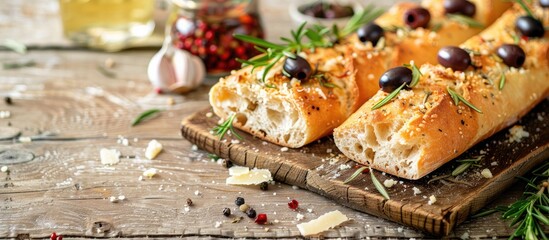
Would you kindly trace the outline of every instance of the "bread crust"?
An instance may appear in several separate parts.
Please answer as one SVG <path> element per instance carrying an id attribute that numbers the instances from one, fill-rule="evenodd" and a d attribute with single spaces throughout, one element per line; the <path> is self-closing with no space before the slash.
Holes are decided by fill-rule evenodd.
<path id="1" fill-rule="evenodd" d="M 270 71 L 266 81 L 271 87 L 266 86 L 258 79 L 264 68 L 257 68 L 252 74 L 250 66 L 234 72 L 229 76 L 221 79 L 210 91 L 210 102 L 215 113 L 222 118 L 226 118 L 232 114 L 236 114 L 236 120 L 233 125 L 238 128 L 265 140 L 284 146 L 295 148 L 303 146 L 324 136 L 331 134 L 333 129 L 341 124 L 352 113 L 358 108 L 358 88 L 354 79 L 355 73 L 352 57 L 349 48 L 325 48 L 302 54 L 312 66 L 317 66 L 326 78 L 324 81 L 337 85 L 330 87 L 322 86 L 318 79 L 313 78 L 303 81 L 291 80 L 282 74 L 283 61 L 279 61 Z"/>
<path id="2" fill-rule="evenodd" d="M 526 53 L 526 62 L 520 69 L 510 68 L 498 61 L 495 55 L 496 48 L 505 43 L 513 43 L 514 25 L 516 18 L 525 14 L 520 7 L 514 6 L 485 31 L 465 42 L 460 47 L 470 49 L 478 55 L 472 54 L 472 59 L 477 68 L 470 68 L 464 72 L 453 71 L 438 65 L 423 64 L 420 69 L 423 74 L 417 87 L 402 92 L 394 99 L 380 109 L 371 110 L 372 106 L 388 94 L 380 91 L 343 124 L 334 130 L 334 140 L 339 149 L 351 159 L 364 164 L 369 164 L 374 168 L 406 179 L 419 179 L 456 157 L 474 145 L 506 127 L 511 125 L 549 95 L 549 48 L 548 33 L 544 38 L 538 39 L 520 40 L 519 44 Z M 456 106 L 447 91 L 448 86 L 483 112 L 479 113 L 461 103 Z M 540 9 L 533 6 L 539 16 L 544 16 L 543 22 L 545 26 L 549 25 L 547 14 L 543 15 Z M 502 74 L 505 74 L 505 86 L 500 90 L 498 86 Z M 430 93 L 426 101 L 426 93 Z"/>
<path id="3" fill-rule="evenodd" d="M 386 13 L 375 20 L 376 24 L 388 29 L 398 26 L 406 26 L 403 20 L 404 14 L 407 10 L 421 6 L 429 10 L 431 17 L 430 25 L 426 28 L 420 28 L 413 30 L 402 28 L 395 31 L 385 31 L 383 47 L 376 47 L 360 42 L 356 34 L 351 36 L 347 39 L 356 51 L 355 67 L 358 71 L 356 77 L 360 95 L 359 100 L 361 104 L 370 98 L 379 90 L 378 79 L 387 69 L 409 63 L 413 61 L 417 66 L 426 63 L 436 63 L 438 50 L 444 46 L 460 44 L 480 32 L 482 28 L 471 27 L 450 19 L 446 16 L 442 0 L 424 0 L 421 5 L 414 3 L 405 2 L 397 3 Z M 472 0 L 477 10 L 473 18 L 484 26 L 488 26 L 507 9 L 511 6 L 511 2 L 496 0 Z M 440 29 L 436 31 L 431 31 L 436 25 Z"/>

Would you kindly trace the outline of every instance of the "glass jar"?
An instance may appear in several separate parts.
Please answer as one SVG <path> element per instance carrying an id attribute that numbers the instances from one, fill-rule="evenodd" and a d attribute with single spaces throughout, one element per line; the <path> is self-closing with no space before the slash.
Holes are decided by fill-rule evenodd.
<path id="1" fill-rule="evenodd" d="M 219 75 L 240 68 L 241 64 L 235 58 L 248 59 L 259 53 L 252 44 L 243 42 L 234 38 L 232 34 L 242 34 L 260 38 L 264 35 L 257 9 L 257 2 L 253 0 L 172 0 L 172 13 L 168 21 L 166 33 L 170 35 L 173 46 L 187 51 L 201 58 L 205 65 L 209 75 Z"/>

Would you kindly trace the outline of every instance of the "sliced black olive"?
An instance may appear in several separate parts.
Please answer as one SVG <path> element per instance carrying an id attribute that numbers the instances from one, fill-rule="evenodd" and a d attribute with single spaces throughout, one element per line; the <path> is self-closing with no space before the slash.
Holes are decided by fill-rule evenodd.
<path id="1" fill-rule="evenodd" d="M 376 45 L 379 40 L 384 34 L 384 30 L 378 25 L 373 23 L 369 23 L 369 24 L 364 25 L 357 30 L 357 34 L 360 41 L 364 43 L 369 42 L 371 42 L 373 46 L 377 46 Z"/>
<path id="2" fill-rule="evenodd" d="M 445 0 L 443 4 L 446 13 L 455 14 L 459 14 L 471 17 L 475 15 L 476 9 L 476 8 L 475 4 L 469 1 L 465 0 Z"/>
<path id="3" fill-rule="evenodd" d="M 312 68 L 307 60 L 301 57 L 296 55 L 295 58 L 287 57 L 284 63 L 283 68 L 283 74 L 289 78 L 295 78 L 299 80 L 304 80 L 309 78 L 312 72 Z"/>
<path id="4" fill-rule="evenodd" d="M 412 81 L 413 77 L 412 71 L 408 68 L 404 67 L 396 67 L 386 71 L 379 80 L 379 85 L 382 90 L 389 93 L 393 91 L 405 83 L 408 84 Z"/>
<path id="5" fill-rule="evenodd" d="M 526 55 L 524 51 L 520 46 L 512 44 L 504 44 L 498 48 L 496 53 L 503 61 L 504 63 L 510 67 L 520 68 L 524 63 L 525 61 Z"/>
<path id="6" fill-rule="evenodd" d="M 521 33 L 523 35 L 528 37 L 537 38 L 543 37 L 545 33 L 545 30 L 543 24 L 538 20 L 530 16 L 523 16 L 518 18 L 517 17 L 516 24 L 515 22 L 516 27 Z"/>
<path id="7" fill-rule="evenodd" d="M 448 46 L 449 47 L 444 47 L 439 50 L 438 55 L 438 61 L 443 67 L 451 68 L 455 71 L 463 71 L 468 68 L 471 64 L 471 58 L 469 54 L 464 50 L 458 47 Z"/>
<path id="8" fill-rule="evenodd" d="M 406 11 L 404 15 L 404 22 L 413 29 L 415 29 L 421 27 L 426 28 L 429 23 L 431 17 L 429 12 L 427 9 L 420 7 L 416 7 L 418 8 L 413 8 Z"/>

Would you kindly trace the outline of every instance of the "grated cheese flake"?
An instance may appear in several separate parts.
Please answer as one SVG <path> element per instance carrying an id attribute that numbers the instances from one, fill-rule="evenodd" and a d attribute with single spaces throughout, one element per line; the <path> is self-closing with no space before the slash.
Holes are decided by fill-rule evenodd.
<path id="1" fill-rule="evenodd" d="M 302 235 L 305 236 L 315 235 L 335 227 L 349 220 L 347 216 L 337 210 L 329 212 L 322 215 L 316 219 L 310 221 L 305 223 L 298 224 L 297 227 Z"/>

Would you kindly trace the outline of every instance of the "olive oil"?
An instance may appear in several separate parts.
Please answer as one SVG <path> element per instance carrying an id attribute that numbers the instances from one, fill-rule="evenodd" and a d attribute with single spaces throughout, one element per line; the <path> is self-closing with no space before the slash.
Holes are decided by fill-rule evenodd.
<path id="1" fill-rule="evenodd" d="M 150 35 L 154 29 L 153 15 L 155 0 L 59 0 L 63 26 L 65 36 L 78 44 L 85 45 L 94 48 L 98 48 L 110 51 L 120 50 L 126 46 L 128 41 L 134 40 L 137 38 L 144 38 Z"/>

